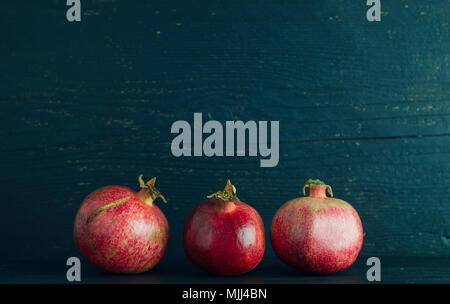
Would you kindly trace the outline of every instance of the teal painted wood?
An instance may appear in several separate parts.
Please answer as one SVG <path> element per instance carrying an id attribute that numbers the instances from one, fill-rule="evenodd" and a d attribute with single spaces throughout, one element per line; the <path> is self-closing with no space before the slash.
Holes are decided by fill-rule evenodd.
<path id="1" fill-rule="evenodd" d="M 366 275 L 368 268 L 365 263 L 368 257 L 360 256 L 352 267 L 336 274 L 318 276 L 301 272 L 284 264 L 275 257 L 265 257 L 255 269 L 248 273 L 238 276 L 214 276 L 203 271 L 188 261 L 187 257 L 181 257 L 177 259 L 168 259 L 164 257 L 158 265 L 150 271 L 139 275 L 111 275 L 101 271 L 82 258 L 82 282 L 89 284 L 149 284 L 146 286 L 163 286 L 161 284 L 226 284 L 229 289 L 232 284 L 375 284 L 379 283 L 386 284 L 448 284 L 450 280 L 450 265 L 447 258 L 441 257 L 380 257 L 382 268 L 381 282 L 368 282 Z M 0 262 L 0 284 L 62 284 L 67 283 L 66 277 L 61 274 L 61 261 L 56 260 L 48 261 L 17 261 L 6 263 Z M 310 292 L 311 285 L 307 287 Z"/>
<path id="2" fill-rule="evenodd" d="M 332 186 L 336 197 L 349 201 L 360 213 L 366 234 L 362 255 L 450 256 L 449 156 L 450 152 L 449 1 L 382 1 L 382 23 L 365 22 L 365 1 L 200 1 L 195 2 L 83 1 L 82 23 L 68 23 L 65 18 L 65 6 L 58 1 L 0 4 L 0 65 L 1 137 L 0 158 L 0 189 L 4 196 L 1 225 L 5 241 L 0 254 L 5 259 L 57 259 L 78 254 L 72 240 L 72 225 L 76 210 L 84 197 L 95 188 L 108 184 L 128 185 L 137 189 L 137 175 L 158 176 L 158 186 L 169 200 L 167 205 L 160 204 L 173 228 L 167 255 L 172 258 L 183 255 L 181 240 L 182 224 L 189 210 L 207 195 L 223 187 L 227 177 L 235 184 L 240 198 L 261 212 L 267 231 L 272 217 L 282 202 L 299 195 L 303 182 L 310 177 L 323 179 Z M 170 125 L 178 119 L 192 121 L 194 112 L 203 112 L 204 119 L 227 120 L 280 120 L 280 162 L 276 168 L 259 168 L 259 158 L 209 158 L 205 157 L 175 158 L 170 154 Z M 274 255 L 268 244 L 267 255 Z"/>

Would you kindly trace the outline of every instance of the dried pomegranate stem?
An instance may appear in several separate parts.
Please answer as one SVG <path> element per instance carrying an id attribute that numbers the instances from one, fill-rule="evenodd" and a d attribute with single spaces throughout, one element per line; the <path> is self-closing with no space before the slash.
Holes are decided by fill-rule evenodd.
<path id="1" fill-rule="evenodd" d="M 141 174 L 138 179 L 139 181 L 140 186 L 142 189 L 138 193 L 139 198 L 149 205 L 152 205 L 154 200 L 158 197 L 162 199 L 164 203 L 168 203 L 164 197 L 159 191 L 159 190 L 155 188 L 156 177 L 152 178 L 151 180 L 146 183 L 143 180 L 143 175 Z"/>
<path id="2" fill-rule="evenodd" d="M 225 202 L 237 202 L 241 201 L 237 198 L 236 193 L 236 188 L 231 184 L 230 180 L 227 180 L 227 183 L 223 191 L 218 191 L 212 194 L 207 196 L 207 198 L 213 199 L 217 199 L 221 200 Z"/>
<path id="3" fill-rule="evenodd" d="M 314 187 L 326 188 L 326 190 L 332 198 L 333 196 L 333 194 L 331 186 L 327 185 L 322 181 L 318 179 L 312 180 L 314 179 L 310 179 L 303 185 L 302 190 L 302 192 L 305 197 L 306 195 L 306 188 L 309 187 L 309 188 Z"/>
<path id="4" fill-rule="evenodd" d="M 130 199 L 130 197 L 127 197 L 104 205 L 97 208 L 91 213 L 86 221 L 86 225 L 87 225 L 97 216 L 102 212 L 108 209 L 116 206 L 120 204 L 124 203 Z"/>

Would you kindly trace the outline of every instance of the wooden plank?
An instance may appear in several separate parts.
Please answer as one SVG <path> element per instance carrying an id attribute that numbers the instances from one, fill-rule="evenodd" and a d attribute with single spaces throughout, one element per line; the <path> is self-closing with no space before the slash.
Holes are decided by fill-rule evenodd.
<path id="1" fill-rule="evenodd" d="M 383 1 L 383 21 L 377 24 L 365 22 L 365 4 L 355 1 L 287 1 L 206 2 L 191 3 L 103 1 L 82 1 L 86 9 L 81 24 L 69 24 L 64 17 L 64 9 L 58 1 L 26 4 L 0 3 L 0 33 L 5 41 L 0 46 L 1 63 L 0 84 L 0 118 L 4 126 L 0 130 L 0 189 L 6 196 L 7 207 L 2 223 L 10 249 L 0 252 L 4 259 L 56 259 L 77 254 L 71 236 L 74 215 L 84 196 L 94 189 L 106 184 L 121 184 L 137 188 L 137 175 L 158 176 L 158 186 L 170 201 L 162 207 L 171 224 L 173 233 L 167 256 L 182 256 L 181 229 L 186 213 L 208 194 L 222 187 L 228 177 L 237 187 L 241 198 L 259 210 L 268 229 L 273 214 L 284 201 L 299 195 L 301 184 L 309 177 L 321 178 L 332 185 L 336 196 L 351 202 L 361 215 L 366 233 L 363 255 L 450 256 L 449 161 L 450 134 L 449 30 L 446 13 L 450 10 L 449 1 Z M 259 158 L 174 158 L 170 152 L 170 125 L 178 119 L 192 121 L 194 112 L 202 112 L 205 120 L 280 120 L 280 162 L 276 168 L 259 168 Z M 269 245 L 267 255 L 274 256 Z"/>
<path id="2" fill-rule="evenodd" d="M 449 284 L 450 267 L 447 259 L 440 257 L 428 257 L 424 258 L 418 257 L 407 258 L 403 257 L 380 257 L 381 265 L 381 282 L 368 282 L 366 276 L 368 268 L 365 263 L 368 257 L 360 256 L 352 267 L 342 272 L 331 275 L 313 275 L 301 272 L 284 264 L 275 257 L 266 258 L 252 271 L 243 275 L 230 277 L 224 276 L 212 276 L 201 270 L 188 261 L 186 257 L 170 260 L 165 258 L 153 269 L 143 275 L 109 275 L 97 269 L 82 258 L 82 282 L 90 284 L 146 284 L 146 288 L 155 284 L 223 284 L 228 287 L 232 284 L 375 284 L 379 283 L 384 284 Z M 51 260 L 47 261 L 26 261 L 7 263 L 0 263 L 0 283 L 55 284 L 67 283 L 66 277 L 61 274 L 61 260 Z M 297 292 L 299 287 L 295 287 Z M 312 286 L 308 286 L 309 291 Z"/>

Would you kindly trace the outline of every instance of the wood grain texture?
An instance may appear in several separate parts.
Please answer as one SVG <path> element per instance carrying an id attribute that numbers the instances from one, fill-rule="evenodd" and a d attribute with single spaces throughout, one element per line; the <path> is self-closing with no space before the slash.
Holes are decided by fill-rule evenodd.
<path id="1" fill-rule="evenodd" d="M 450 280 L 450 265 L 447 258 L 441 257 L 380 257 L 382 267 L 381 276 L 381 282 L 368 282 L 366 276 L 368 268 L 365 263 L 368 257 L 360 256 L 353 266 L 341 272 L 324 276 L 313 275 L 301 272 L 284 264 L 275 257 L 267 257 L 251 272 L 238 276 L 215 276 L 204 272 L 188 261 L 187 257 L 181 257 L 177 259 L 168 259 L 164 257 L 158 265 L 150 271 L 139 275 L 113 275 L 102 272 L 82 258 L 82 282 L 86 284 L 146 284 L 150 287 L 155 284 L 220 284 L 229 288 L 233 284 L 379 284 L 448 284 Z M 0 262 L 0 283 L 30 284 L 62 284 L 67 283 L 65 275 L 61 275 L 61 265 L 66 261 L 60 260 L 49 260 L 47 261 L 25 261 L 5 263 Z M 158 285 L 158 289 L 165 286 Z"/>
<path id="2" fill-rule="evenodd" d="M 287 200 L 300 195 L 301 185 L 309 178 L 320 178 L 332 186 L 336 197 L 347 200 L 359 211 L 366 234 L 362 254 L 369 256 L 450 256 L 450 152 L 449 1 L 383 1 L 382 23 L 370 23 L 365 20 L 365 1 L 195 1 L 83 1 L 82 23 L 66 22 L 64 5 L 61 1 L 0 3 L 0 88 L 0 140 L 0 189 L 4 198 L 0 227 L 5 231 L 0 256 L 5 259 L 57 259 L 79 254 L 72 241 L 72 226 L 77 208 L 88 193 L 103 185 L 118 184 L 138 188 L 137 177 L 141 172 L 147 177 L 158 176 L 158 187 L 168 200 L 168 205 L 159 204 L 169 220 L 172 233 L 167 255 L 171 259 L 183 255 L 181 235 L 183 221 L 189 210 L 207 195 L 223 187 L 229 177 L 237 188 L 239 197 L 259 210 L 267 229 L 277 208 Z M 259 168 L 259 157 L 208 157 L 175 158 L 170 154 L 170 125 L 177 120 L 192 121 L 194 112 L 202 112 L 205 120 L 280 120 L 280 162 L 276 168 Z M 266 254 L 274 256 L 269 244 Z"/>

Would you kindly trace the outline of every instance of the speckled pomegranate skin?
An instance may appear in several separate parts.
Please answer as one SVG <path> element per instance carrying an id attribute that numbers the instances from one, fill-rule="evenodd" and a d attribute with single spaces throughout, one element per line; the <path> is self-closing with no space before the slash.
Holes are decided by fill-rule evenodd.
<path id="1" fill-rule="evenodd" d="M 328 274 L 341 271 L 351 266 L 355 261 L 361 249 L 363 241 L 363 230 L 361 221 L 355 209 L 345 201 L 327 197 L 325 193 L 325 188 L 311 187 L 309 197 L 295 198 L 285 203 L 276 213 L 271 224 L 270 234 L 272 246 L 277 256 L 287 264 L 307 272 L 319 274 Z"/>
<path id="2" fill-rule="evenodd" d="M 167 220 L 163 213 L 157 206 L 144 203 L 132 189 L 121 186 L 107 186 L 96 190 L 85 198 L 76 216 L 74 226 L 74 239 L 77 247 L 88 260 L 97 267 L 105 271 L 115 273 L 139 273 L 149 270 L 159 262 L 166 250 L 169 236 L 169 228 Z M 87 223 L 89 217 L 98 207 L 127 198 L 127 201 L 104 210 Z"/>
<path id="3" fill-rule="evenodd" d="M 190 212 L 185 222 L 184 229 L 184 247 L 187 257 L 196 265 L 200 268 L 211 273 L 219 275 L 236 275 L 245 273 L 251 270 L 258 265 L 263 256 L 265 248 L 265 238 L 263 222 L 260 216 L 256 210 L 250 206 L 242 202 L 225 202 L 213 199 L 199 204 Z"/>

